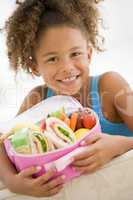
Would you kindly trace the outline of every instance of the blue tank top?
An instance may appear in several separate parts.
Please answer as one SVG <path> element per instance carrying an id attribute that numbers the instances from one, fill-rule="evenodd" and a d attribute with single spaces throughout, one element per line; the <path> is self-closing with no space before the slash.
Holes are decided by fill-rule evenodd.
<path id="1" fill-rule="evenodd" d="M 98 88 L 99 80 L 100 76 L 94 76 L 93 78 L 92 76 L 91 85 L 90 96 L 91 98 L 92 108 L 97 114 L 99 118 L 102 131 L 102 132 L 107 133 L 113 135 L 118 135 L 129 136 L 133 136 L 133 131 L 130 131 L 127 126 L 126 124 L 122 123 L 113 123 L 106 119 L 103 115 L 101 105 L 99 93 Z M 53 96 L 53 93 L 51 89 L 49 88 L 48 87 L 47 97 L 49 97 Z"/>

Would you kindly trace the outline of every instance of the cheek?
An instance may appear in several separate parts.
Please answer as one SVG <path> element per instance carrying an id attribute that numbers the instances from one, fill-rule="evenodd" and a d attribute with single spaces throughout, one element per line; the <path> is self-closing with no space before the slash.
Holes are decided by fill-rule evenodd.
<path id="1" fill-rule="evenodd" d="M 89 71 L 89 60 L 85 58 L 83 58 L 78 61 L 78 65 L 76 66 L 79 66 L 80 70 L 84 73 L 88 73 Z"/>
<path id="2" fill-rule="evenodd" d="M 50 70 L 47 70 L 42 72 L 42 77 L 43 79 L 48 85 L 55 84 L 55 77 L 54 79 L 55 75 L 55 72 Z"/>
<path id="3" fill-rule="evenodd" d="M 52 76 L 52 72 L 50 68 L 46 66 L 41 65 L 40 69 L 39 67 L 39 72 L 41 75 L 45 80 L 50 78 Z"/>

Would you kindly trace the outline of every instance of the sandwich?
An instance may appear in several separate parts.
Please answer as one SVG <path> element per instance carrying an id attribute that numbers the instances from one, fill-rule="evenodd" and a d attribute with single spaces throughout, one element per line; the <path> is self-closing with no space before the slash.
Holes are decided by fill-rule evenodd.
<path id="1" fill-rule="evenodd" d="M 75 140 L 76 142 L 74 132 L 72 130 L 66 123 L 59 119 L 55 117 L 48 117 L 46 120 L 46 128 L 45 135 L 49 138 L 56 148 L 60 148 L 65 147 L 71 144 L 74 144 Z"/>
<path id="2" fill-rule="evenodd" d="M 28 154 L 35 154 L 47 152 L 53 150 L 53 146 L 52 144 L 47 138 L 40 130 L 39 127 L 35 126 L 36 125 L 30 126 L 18 126 L 17 124 L 17 126 L 13 128 L 9 136 L 8 137 L 9 140 L 10 138 L 11 144 L 13 148 L 17 153 Z"/>

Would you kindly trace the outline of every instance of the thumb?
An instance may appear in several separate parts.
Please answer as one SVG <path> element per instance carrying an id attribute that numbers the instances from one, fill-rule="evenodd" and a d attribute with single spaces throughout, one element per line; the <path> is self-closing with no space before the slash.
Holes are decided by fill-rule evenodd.
<path id="1" fill-rule="evenodd" d="M 38 167 L 33 167 L 27 168 L 23 170 L 19 173 L 21 175 L 19 176 L 26 177 L 30 177 L 34 174 L 40 171 L 41 170 L 41 166 L 36 166 Z"/>
<path id="2" fill-rule="evenodd" d="M 92 144 L 96 142 L 101 138 L 101 134 L 99 133 L 95 134 L 90 136 L 92 137 L 85 138 L 85 139 L 81 141 L 80 145 L 83 146 Z"/>

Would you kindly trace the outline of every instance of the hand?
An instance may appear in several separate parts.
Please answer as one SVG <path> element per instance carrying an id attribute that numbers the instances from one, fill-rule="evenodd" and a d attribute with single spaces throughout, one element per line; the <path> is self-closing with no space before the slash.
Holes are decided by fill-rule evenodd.
<path id="1" fill-rule="evenodd" d="M 124 138 L 126 137 L 120 136 L 113 136 L 106 134 L 102 134 L 104 133 L 100 134 L 93 135 L 88 139 L 84 140 L 81 144 L 83 146 L 88 146 L 88 148 L 84 151 L 86 152 L 81 153 L 73 158 L 73 164 L 72 164 L 75 170 L 80 172 L 81 173 L 92 173 L 99 169 L 100 168 L 105 164 L 109 162 L 110 160 L 116 156 L 120 155 L 125 152 L 123 152 L 123 147 Z"/>
<path id="2" fill-rule="evenodd" d="M 39 177 L 35 178 L 32 177 L 33 174 L 37 173 L 40 169 L 40 167 L 38 171 L 37 167 L 33 167 L 24 170 L 17 174 L 12 177 L 12 183 L 10 187 L 9 188 L 11 191 L 12 192 L 21 194 L 26 195 L 37 197 L 47 197 L 52 196 L 58 193 L 63 188 L 64 178 L 63 176 L 59 176 L 51 180 L 55 174 L 56 171 L 53 169 L 48 171 L 43 175 Z"/>

